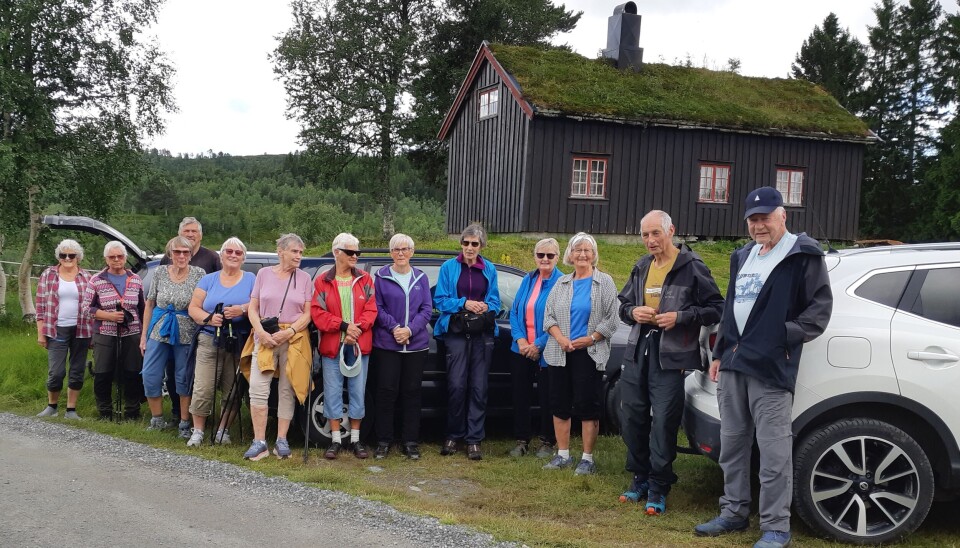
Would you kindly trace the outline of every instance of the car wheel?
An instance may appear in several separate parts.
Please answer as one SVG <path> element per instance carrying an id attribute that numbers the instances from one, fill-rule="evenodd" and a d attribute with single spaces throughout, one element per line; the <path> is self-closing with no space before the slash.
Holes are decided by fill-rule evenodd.
<path id="1" fill-rule="evenodd" d="M 934 479 L 930 461 L 916 441 L 899 428 L 878 420 L 859 418 L 839 421 L 810 435 L 799 444 L 796 450 L 794 496 L 795 508 L 803 521 L 820 534 L 845 542 L 861 544 L 880 544 L 898 539 L 915 530 L 926 517 L 933 499 Z"/>
<path id="2" fill-rule="evenodd" d="M 617 378 L 609 382 L 604 385 L 604 408 L 605 416 L 603 422 L 604 431 L 609 434 L 620 434 L 619 412 L 620 408 L 620 389 L 619 376 Z"/>
<path id="3" fill-rule="evenodd" d="M 317 383 L 305 406 L 307 413 L 300 413 L 300 423 L 301 431 L 306 432 L 306 428 L 309 427 L 309 435 L 311 443 L 328 444 L 332 437 L 330 424 L 323 412 L 324 396 L 322 383 Z M 342 417 L 340 428 L 342 439 L 349 441 L 349 420 L 346 404 L 343 404 Z M 346 398 L 346 392 L 343 397 Z"/>

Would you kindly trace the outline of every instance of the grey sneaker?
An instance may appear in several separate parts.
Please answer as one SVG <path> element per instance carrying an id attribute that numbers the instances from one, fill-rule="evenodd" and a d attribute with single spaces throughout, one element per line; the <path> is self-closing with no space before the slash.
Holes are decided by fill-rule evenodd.
<path id="1" fill-rule="evenodd" d="M 540 446 L 537 450 L 535 454 L 537 458 L 549 458 L 555 453 L 555 449 L 554 445 L 548 442 L 541 442 Z"/>
<path id="2" fill-rule="evenodd" d="M 515 447 L 509 452 L 509 456 L 516 458 L 526 455 L 529 449 L 527 441 L 521 440 L 517 440 Z"/>
<path id="3" fill-rule="evenodd" d="M 243 458 L 253 461 L 261 460 L 269 455 L 268 447 L 264 440 L 254 440 L 248 450 L 244 454 Z"/>
<path id="4" fill-rule="evenodd" d="M 551 461 L 542 467 L 542 469 L 547 470 L 557 470 L 572 467 L 574 464 L 574 460 L 571 456 L 566 458 L 562 457 L 558 454 L 556 454 Z"/>
<path id="5" fill-rule="evenodd" d="M 787 548 L 791 543 L 791 535 L 789 531 L 763 531 L 760 539 L 754 544 L 754 548 Z"/>
<path id="6" fill-rule="evenodd" d="M 52 407 L 48 405 L 39 413 L 36 416 L 41 418 L 46 417 L 56 417 L 58 414 L 58 409 Z"/>
<path id="7" fill-rule="evenodd" d="M 222 430 L 218 430 L 215 435 L 215 443 L 223 445 L 231 445 L 232 441 L 230 437 L 229 432 Z"/>
<path id="8" fill-rule="evenodd" d="M 161 430 L 171 427 L 170 423 L 161 416 L 157 416 L 155 417 L 151 417 L 147 430 Z"/>
<path id="9" fill-rule="evenodd" d="M 179 437 L 185 439 L 189 439 L 192 435 L 192 430 L 193 430 L 191 422 L 187 420 L 180 420 L 178 428 L 179 430 Z"/>
<path id="10" fill-rule="evenodd" d="M 193 427 L 191 435 L 186 445 L 189 447 L 200 447 L 203 442 L 204 432 L 201 430 Z"/>
<path id="11" fill-rule="evenodd" d="M 574 473 L 579 476 L 584 475 L 591 475 L 595 474 L 595 464 L 593 461 L 581 460 L 578 464 L 576 468 Z"/>
<path id="12" fill-rule="evenodd" d="M 286 438 L 277 438 L 273 452 L 275 456 L 281 459 L 285 459 L 291 456 L 291 451 L 288 442 Z"/>
<path id="13" fill-rule="evenodd" d="M 64 417 L 65 419 L 70 420 L 80 420 L 80 416 L 78 415 L 76 411 L 66 411 Z"/>
<path id="14" fill-rule="evenodd" d="M 749 522 L 747 519 L 739 520 L 729 520 L 718 516 L 709 521 L 695 526 L 695 534 L 698 536 L 708 536 L 712 537 L 735 532 L 745 531 L 749 526 Z"/>

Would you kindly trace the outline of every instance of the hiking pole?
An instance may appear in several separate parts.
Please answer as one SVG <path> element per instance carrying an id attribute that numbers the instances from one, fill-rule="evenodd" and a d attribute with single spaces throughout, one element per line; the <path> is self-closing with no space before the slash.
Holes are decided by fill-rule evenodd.
<path id="1" fill-rule="evenodd" d="M 122 358 L 122 347 L 121 327 L 125 322 L 122 320 L 116 323 L 116 343 L 115 350 L 114 379 L 116 386 L 116 395 L 114 405 L 114 417 L 117 423 L 123 421 L 123 389 L 122 385 L 124 380 Z M 122 304 L 119 301 L 116 305 L 116 312 L 123 312 Z"/>
<path id="2" fill-rule="evenodd" d="M 303 461 L 305 465 L 308 461 L 308 455 L 310 439 L 310 432 L 312 428 L 313 412 L 312 401 L 313 379 L 313 371 L 314 349 L 311 341 L 311 350 L 310 371 L 308 385 L 308 392 L 304 407 L 306 419 L 305 424 Z"/>
<path id="3" fill-rule="evenodd" d="M 225 432 L 235 404 L 237 407 L 237 414 L 239 417 L 239 403 L 237 398 L 241 398 L 240 391 L 240 385 L 242 374 L 240 369 L 239 352 L 234 352 L 234 368 L 235 374 L 231 389 L 221 405 L 221 414 L 218 424 L 224 425 Z M 240 434 L 240 441 L 243 442 L 242 420 L 238 423 Z"/>
<path id="4" fill-rule="evenodd" d="M 216 347 L 214 367 L 214 382 L 212 392 L 212 403 L 211 412 L 205 420 L 205 428 L 210 419 L 216 419 L 216 413 L 217 391 L 219 384 L 223 341 L 221 339 L 221 325 L 215 328 L 215 335 L 213 342 Z M 216 305 L 212 314 L 221 316 L 221 324 L 222 326 L 224 304 L 221 302 Z M 215 422 L 210 430 L 210 444 L 214 446 L 216 432 L 215 432 L 217 424 Z"/>

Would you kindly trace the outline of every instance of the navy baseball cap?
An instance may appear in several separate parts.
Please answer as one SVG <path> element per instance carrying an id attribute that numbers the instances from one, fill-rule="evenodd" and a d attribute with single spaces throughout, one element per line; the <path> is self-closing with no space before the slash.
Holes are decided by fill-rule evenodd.
<path id="1" fill-rule="evenodd" d="M 776 188 L 765 186 L 756 189 L 749 193 L 745 201 L 745 209 L 744 220 L 754 214 L 768 214 L 784 204 L 781 193 Z"/>

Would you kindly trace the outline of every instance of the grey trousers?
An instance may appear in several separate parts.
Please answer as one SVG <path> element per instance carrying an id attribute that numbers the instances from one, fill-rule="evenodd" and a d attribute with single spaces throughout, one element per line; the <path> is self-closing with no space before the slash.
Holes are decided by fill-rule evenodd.
<path id="1" fill-rule="evenodd" d="M 789 531 L 793 481 L 791 420 L 793 399 L 792 392 L 768 385 L 756 378 L 733 371 L 721 371 L 717 391 L 721 421 L 721 441 L 720 464 L 724 474 L 724 494 L 720 499 L 720 516 L 727 520 L 748 518 L 751 499 L 750 479 L 753 436 L 755 432 L 760 455 L 759 479 L 761 487 L 759 505 L 761 531 Z"/>
<path id="2" fill-rule="evenodd" d="M 76 326 L 64 327 L 56 326 L 57 334 L 56 339 L 47 337 L 48 363 L 48 378 L 46 386 L 49 392 L 61 392 L 63 388 L 63 382 L 67 374 L 67 363 L 69 354 L 69 375 L 68 388 L 75 390 L 82 390 L 85 372 L 84 368 L 88 349 L 90 345 L 90 338 L 76 338 Z"/>

